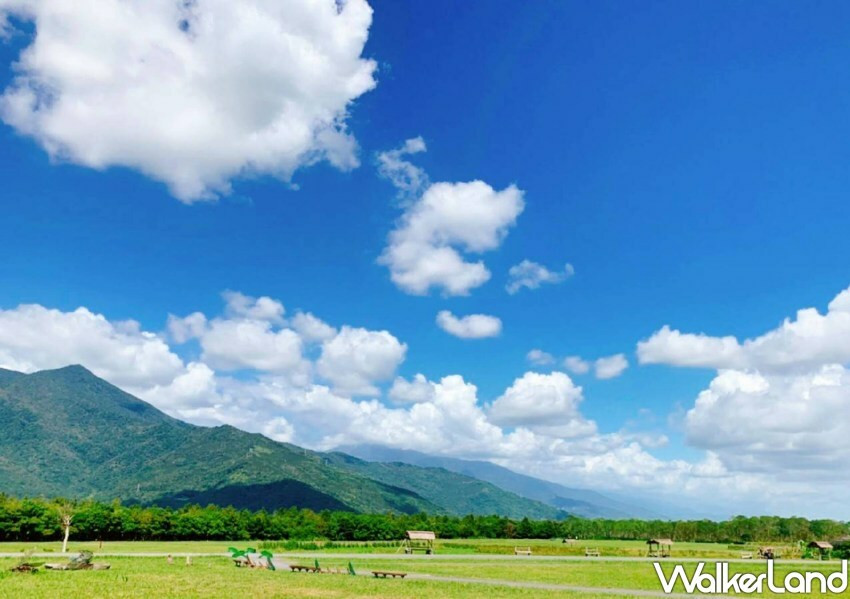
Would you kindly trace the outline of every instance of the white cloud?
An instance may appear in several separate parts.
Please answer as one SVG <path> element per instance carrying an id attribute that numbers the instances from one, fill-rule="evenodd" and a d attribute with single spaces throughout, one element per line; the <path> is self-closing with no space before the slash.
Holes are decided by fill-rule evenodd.
<path id="1" fill-rule="evenodd" d="M 317 363 L 317 370 L 320 375 L 332 382 L 336 390 L 355 395 L 378 395 L 378 390 L 373 383 L 390 379 L 405 357 L 407 346 L 387 331 L 371 331 L 361 328 L 343 326 L 337 335 L 323 343 L 321 355 Z"/>
<path id="2" fill-rule="evenodd" d="M 269 336 L 299 334 L 286 326 L 227 313 L 224 317 L 191 319 L 198 325 L 186 335 L 204 338 L 219 326 L 251 325 L 259 352 L 241 352 L 239 360 L 275 370 L 248 367 L 235 378 L 216 368 L 205 356 L 185 364 L 168 346 L 164 338 L 144 331 L 135 321 L 111 321 L 84 308 L 67 313 L 34 305 L 0 311 L 0 366 L 30 371 L 79 363 L 173 415 L 202 425 L 226 424 L 317 449 L 361 443 L 379 443 L 441 455 L 491 460 L 519 471 L 576 486 L 632 492 L 671 490 L 698 508 L 709 498 L 738 512 L 800 513 L 845 517 L 849 514 L 841 498 L 850 469 L 845 460 L 850 447 L 850 429 L 840 417 L 850 405 L 850 373 L 844 364 L 828 362 L 807 368 L 810 355 L 835 355 L 807 346 L 803 361 L 786 360 L 796 366 L 778 372 L 772 360 L 766 370 L 721 370 L 681 420 L 689 444 L 705 453 L 694 460 L 659 459 L 649 452 L 667 442 L 664 434 L 642 430 L 640 423 L 628 422 L 618 432 L 600 432 L 595 422 L 582 415 L 583 392 L 565 373 L 523 373 L 492 403 L 481 399 L 475 386 L 457 374 L 432 381 L 419 374 L 407 380 L 396 376 L 385 402 L 379 398 L 355 399 L 356 392 L 377 392 L 376 383 L 392 380 L 407 348 L 388 332 L 345 327 L 323 343 L 321 374 L 305 357 L 293 372 L 263 361 L 279 354 L 265 349 Z M 848 295 L 846 291 L 830 304 L 829 314 L 841 312 Z M 832 347 L 832 334 L 819 332 L 827 347 Z M 832 315 L 824 323 L 841 323 Z"/>
<path id="3" fill-rule="evenodd" d="M 176 197 L 188 202 L 230 192 L 230 179 L 242 175 L 270 175 L 287 181 L 299 167 L 325 159 L 341 170 L 357 167 L 356 142 L 346 129 L 345 120 L 351 102 L 374 87 L 375 62 L 361 58 L 373 12 L 365 0 L 288 0 L 270 3 L 263 0 L 177 2 L 172 0 L 77 0 L 71 3 L 48 0 L 0 0 L 0 22 L 10 15 L 35 23 L 36 35 L 16 63 L 16 77 L 2 95 L 0 117 L 20 133 L 34 138 L 53 158 L 97 169 L 124 165 L 165 183 Z"/>
<path id="4" fill-rule="evenodd" d="M 401 377 L 396 377 L 388 393 L 389 399 L 398 404 L 402 404 L 421 403 L 433 400 L 435 395 L 435 387 L 423 374 L 417 373 L 412 380 L 408 381 Z"/>
<path id="5" fill-rule="evenodd" d="M 264 436 L 280 442 L 291 442 L 295 433 L 294 428 L 284 417 L 275 417 L 264 424 L 261 431 Z"/>
<path id="6" fill-rule="evenodd" d="M 637 352 L 640 363 L 645 364 L 661 363 L 679 366 L 716 368 L 740 364 L 743 360 L 742 349 L 736 338 L 731 336 L 713 337 L 703 334 L 684 334 L 665 325 L 648 339 L 638 343 Z"/>
<path id="7" fill-rule="evenodd" d="M 72 364 L 80 364 L 117 385 L 134 388 L 168 383 L 183 370 L 183 362 L 160 337 L 142 330 L 135 321 L 113 322 L 83 307 L 68 313 L 35 305 L 21 305 L 14 309 L 0 310 L 0 367 L 26 372 L 63 367 Z"/>
<path id="8" fill-rule="evenodd" d="M 207 407 L 220 400 L 215 372 L 206 364 L 199 362 L 192 362 L 187 364 L 185 369 L 165 384 L 145 385 L 135 392 L 141 397 L 172 413 Z"/>
<path id="9" fill-rule="evenodd" d="M 437 314 L 436 321 L 438 326 L 446 332 L 457 337 L 465 339 L 478 339 L 498 336 L 501 332 L 502 328 L 502 323 L 500 319 L 493 316 L 482 314 L 473 314 L 458 318 L 449 311 L 443 310 Z"/>
<path id="10" fill-rule="evenodd" d="M 524 287 L 533 290 L 538 288 L 544 284 L 554 284 L 562 282 L 574 274 L 574 267 L 570 264 L 566 264 L 563 270 L 559 271 L 552 271 L 540 264 L 539 264 L 526 259 L 509 269 L 509 278 L 506 288 L 509 294 L 515 294 Z"/>
<path id="11" fill-rule="evenodd" d="M 420 136 L 415 138 L 408 139 L 400 148 L 379 153 L 377 157 L 379 174 L 390 181 L 398 190 L 401 199 L 409 199 L 418 195 L 429 185 L 428 177 L 424 170 L 408 161 L 402 157 L 426 151 L 425 140 Z"/>
<path id="12" fill-rule="evenodd" d="M 850 362 L 850 314 L 850 290 L 845 290 L 830 303 L 826 314 L 821 314 L 814 308 L 799 309 L 794 320 L 787 319 L 778 327 L 760 336 L 741 342 L 733 336 L 713 337 L 707 335 L 683 333 L 665 326 L 636 347 L 640 362 L 721 369 L 725 368 L 783 372 L 790 370 L 805 371 L 825 364 Z"/>
<path id="13" fill-rule="evenodd" d="M 302 356 L 302 341 L 298 334 L 289 329 L 273 330 L 270 323 L 252 320 L 234 320 L 214 319 L 207 330 L 200 339 L 203 360 L 216 369 L 228 370 L 253 369 L 276 373 L 301 372 L 308 367 Z"/>
<path id="14" fill-rule="evenodd" d="M 253 320 L 267 321 L 271 323 L 282 324 L 285 309 L 282 303 L 267 296 L 256 298 L 241 293 L 241 292 L 228 290 L 221 294 L 226 303 L 225 313 L 232 318 L 241 318 Z"/>
<path id="15" fill-rule="evenodd" d="M 169 314 L 167 322 L 167 329 L 172 339 L 179 344 L 185 343 L 191 339 L 199 338 L 206 330 L 207 322 L 206 316 L 200 312 L 195 312 L 185 317 L 179 317 Z"/>
<path id="16" fill-rule="evenodd" d="M 846 479 L 850 472 L 846 457 L 850 451 L 850 420 L 835 416 L 850 411 L 850 372 L 841 365 L 827 365 L 806 374 L 779 375 L 729 370 L 720 372 L 706 389 L 699 394 L 693 407 L 687 413 L 685 423 L 688 440 L 694 446 L 713 451 L 729 470 L 759 473 L 767 472 L 778 473 L 785 479 L 800 478 L 831 481 Z"/>
<path id="17" fill-rule="evenodd" d="M 491 275 L 482 260 L 468 262 L 463 253 L 478 254 L 497 249 L 524 208 L 523 192 L 512 185 L 500 191 L 481 181 L 458 183 L 441 182 L 429 184 L 423 172 L 400 157 L 426 148 L 419 138 L 407 141 L 401 149 L 382 154 L 381 172 L 397 185 L 402 193 L 412 193 L 416 187 L 425 187 L 422 193 L 409 202 L 395 229 L 390 233 L 387 246 L 378 261 L 390 269 L 391 279 L 402 290 L 410 294 L 425 295 L 433 288 L 441 289 L 445 295 L 464 295 L 488 281 Z"/>
<path id="18" fill-rule="evenodd" d="M 519 378 L 490 406 L 489 417 L 494 423 L 507 426 L 525 426 L 537 432 L 545 432 L 553 436 L 569 437 L 593 434 L 597 431 L 595 425 L 585 420 L 580 414 L 578 408 L 583 398 L 581 387 L 576 386 L 566 374 L 559 372 L 544 374 L 528 372 Z"/>
<path id="19" fill-rule="evenodd" d="M 336 329 L 308 312 L 299 312 L 292 318 L 291 325 L 306 342 L 322 342 L 334 337 L 337 333 Z"/>
<path id="20" fill-rule="evenodd" d="M 563 362 L 566 369 L 574 374 L 580 375 L 589 372 L 591 366 L 589 362 L 586 361 L 579 356 L 569 356 L 565 358 Z"/>
<path id="21" fill-rule="evenodd" d="M 542 366 L 553 364 L 555 360 L 554 356 L 542 350 L 536 348 L 529 351 L 526 356 L 527 361 L 535 365 Z"/>
<path id="22" fill-rule="evenodd" d="M 637 346 L 641 363 L 662 363 L 677 366 L 719 369 L 715 377 L 686 413 L 683 422 L 688 444 L 707 451 L 706 473 L 720 471 L 753 489 L 765 489 L 765 501 L 787 513 L 789 502 L 811 511 L 815 505 L 833 515 L 836 510 L 823 495 L 840 492 L 850 474 L 846 456 L 850 448 L 850 428 L 845 419 L 835 417 L 850 410 L 850 375 L 846 367 L 850 358 L 850 289 L 837 294 L 823 315 L 813 308 L 798 310 L 795 319 L 786 319 L 776 328 L 762 335 L 742 342 L 733 336 L 719 337 L 685 333 L 665 327 Z"/>
<path id="23" fill-rule="evenodd" d="M 621 353 L 597 359 L 594 363 L 595 373 L 596 378 L 601 379 L 608 379 L 620 376 L 628 366 L 628 362 L 624 354 Z"/>

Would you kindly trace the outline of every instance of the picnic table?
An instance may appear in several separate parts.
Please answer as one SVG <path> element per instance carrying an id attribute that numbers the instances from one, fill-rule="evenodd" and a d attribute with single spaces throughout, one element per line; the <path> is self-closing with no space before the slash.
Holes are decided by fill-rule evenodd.
<path id="1" fill-rule="evenodd" d="M 314 566 L 304 565 L 289 565 L 290 569 L 294 572 L 306 572 L 317 573 L 322 572 L 320 568 Z"/>
<path id="2" fill-rule="evenodd" d="M 396 577 L 403 578 L 407 575 L 406 573 L 389 571 L 371 571 L 375 578 L 385 578 L 389 577 L 396 578 Z"/>

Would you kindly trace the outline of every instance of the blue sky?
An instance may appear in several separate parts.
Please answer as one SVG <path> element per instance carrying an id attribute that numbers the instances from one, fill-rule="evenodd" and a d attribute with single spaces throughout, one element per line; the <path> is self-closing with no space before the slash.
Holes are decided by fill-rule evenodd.
<path id="1" fill-rule="evenodd" d="M 114 322 L 134 319 L 141 329 L 166 336 L 166 317 L 201 311 L 209 320 L 222 313 L 222 290 L 273 298 L 285 304 L 287 315 L 306 310 L 333 325 L 388 331 L 408 348 L 394 375 L 424 374 L 431 381 L 455 373 L 478 386 L 478 403 L 488 406 L 527 371 L 565 370 L 559 360 L 573 354 L 588 360 L 624 353 L 630 367 L 610 380 L 568 373 L 583 389 L 582 418 L 596 423 L 599 434 L 637 433 L 668 438 L 643 448 L 658 459 L 698 462 L 716 448 L 687 439 L 679 420 L 727 363 L 708 360 L 696 368 L 680 368 L 684 360 L 652 358 L 640 365 L 635 345 L 666 325 L 684 332 L 749 339 L 769 332 L 802 307 L 821 311 L 847 286 L 850 213 L 847 209 L 850 84 L 850 7 L 836 1 L 812 7 L 790 2 L 512 2 L 376 1 L 362 58 L 375 60 L 374 88 L 349 98 L 341 117 L 358 145 L 359 167 L 342 170 L 325 160 L 296 166 L 290 184 L 268 174 L 228 177 L 234 187 L 215 201 L 180 202 L 158 176 L 147 176 L 135 165 L 94 169 L 68 153 L 48 156 L 47 134 L 29 133 L 7 113 L 0 131 L 4 260 L 0 264 L 0 309 L 31 303 L 68 313 L 81 306 Z M 496 249 L 468 257 L 483 260 L 492 278 L 466 295 L 411 295 L 394 284 L 379 257 L 410 202 L 399 200 L 391 182 L 377 173 L 377 155 L 421 135 L 428 151 L 405 157 L 436 182 L 484 181 L 498 191 L 515 184 L 526 204 Z M 3 1 L 14 30 L 0 49 L 0 87 L 11 88 L 19 53 L 49 33 L 47 8 L 36 16 Z M 435 325 L 440 310 L 499 317 L 503 331 L 495 338 L 458 339 Z M 508 269 L 526 259 L 558 271 L 568 262 L 576 272 L 562 282 L 507 294 Z M 203 348 L 196 341 L 169 346 L 182 361 L 203 361 Z M 536 347 L 559 359 L 551 365 L 531 366 L 525 355 Z M 223 376 L 250 381 L 257 369 L 215 368 Z M 584 484 L 623 488 L 634 482 L 625 474 L 621 481 L 577 479 Z M 798 480 L 798 475 L 770 469 L 765 481 Z M 725 462 L 728 476 L 752 476 L 752 469 Z M 16 362 L 45 368 L 32 349 Z M 774 507 L 779 511 L 803 510 L 806 498 Z M 546 460 L 511 463 L 500 454 L 493 457 L 518 468 Z M 23 350 L 9 343 L 7 365 Z M 769 370 L 748 361 L 742 372 Z M 818 513 L 841 516 L 828 504 Z M 255 88 L 235 86 L 249 98 Z M 376 382 L 386 392 L 392 379 Z M 566 469 L 561 482 L 574 480 Z"/>

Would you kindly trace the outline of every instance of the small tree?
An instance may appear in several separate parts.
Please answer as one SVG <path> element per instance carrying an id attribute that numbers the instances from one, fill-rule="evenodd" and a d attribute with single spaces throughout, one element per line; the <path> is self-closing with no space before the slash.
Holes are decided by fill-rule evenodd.
<path id="1" fill-rule="evenodd" d="M 63 503 L 58 508 L 59 516 L 62 527 L 64 531 L 62 549 L 62 553 L 67 553 L 67 546 L 69 538 L 71 525 L 73 518 L 73 506 L 69 503 Z"/>

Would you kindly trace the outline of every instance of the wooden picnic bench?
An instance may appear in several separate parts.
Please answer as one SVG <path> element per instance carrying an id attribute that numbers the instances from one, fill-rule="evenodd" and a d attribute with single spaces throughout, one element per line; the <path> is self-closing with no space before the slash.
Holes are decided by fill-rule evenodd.
<path id="1" fill-rule="evenodd" d="M 753 559 L 753 555 L 752 552 L 742 552 L 741 555 L 741 559 Z"/>
<path id="2" fill-rule="evenodd" d="M 514 552 L 515 555 L 524 555 L 531 556 L 532 554 L 531 547 L 515 547 Z"/>
<path id="3" fill-rule="evenodd" d="M 585 556 L 588 557 L 600 557 L 601 555 L 600 550 L 597 548 L 585 548 Z"/>
<path id="4" fill-rule="evenodd" d="M 385 578 L 390 577 L 395 578 L 397 577 L 402 578 L 406 577 L 406 573 L 399 572 L 385 571 L 371 571 L 375 578 Z"/>
<path id="5" fill-rule="evenodd" d="M 321 569 L 314 566 L 302 565 L 289 565 L 290 569 L 294 572 L 306 572 L 317 573 L 321 572 Z"/>

